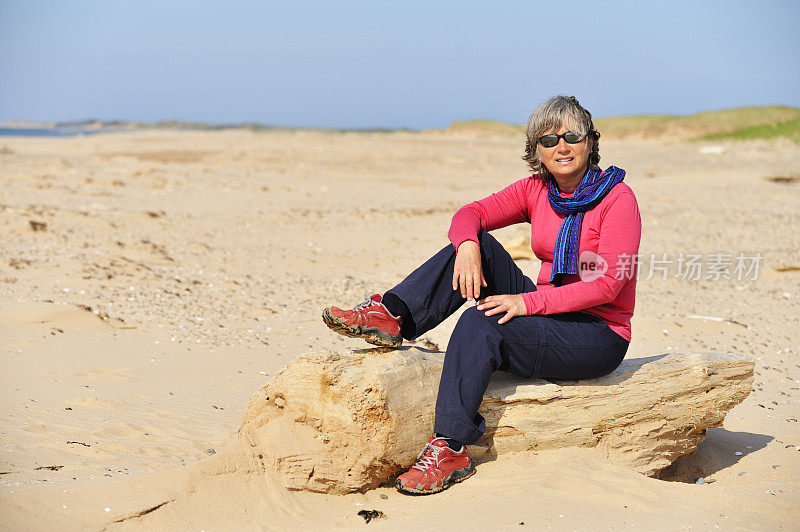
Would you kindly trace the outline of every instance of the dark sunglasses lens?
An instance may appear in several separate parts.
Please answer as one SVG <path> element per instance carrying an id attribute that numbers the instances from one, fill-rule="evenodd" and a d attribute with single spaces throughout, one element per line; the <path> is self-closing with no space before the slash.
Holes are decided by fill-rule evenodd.
<path id="1" fill-rule="evenodd" d="M 577 143 L 581 141 L 583 137 L 579 134 L 571 131 L 564 134 L 564 138 L 567 143 L 573 144 Z"/>
<path id="2" fill-rule="evenodd" d="M 559 141 L 559 135 L 551 134 L 540 137 L 539 141 L 542 146 L 548 148 L 555 146 Z"/>

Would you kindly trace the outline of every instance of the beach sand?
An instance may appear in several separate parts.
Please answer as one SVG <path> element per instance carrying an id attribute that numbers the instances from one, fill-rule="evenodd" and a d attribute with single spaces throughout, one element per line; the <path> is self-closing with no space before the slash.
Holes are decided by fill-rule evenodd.
<path id="1" fill-rule="evenodd" d="M 464 137 L 435 132 L 347 133 L 304 131 L 182 131 L 154 130 L 67 138 L 0 138 L 0 395 L 0 529 L 257 529 L 363 527 L 359 510 L 381 510 L 387 516 L 367 524 L 371 529 L 501 529 L 530 527 L 555 530 L 723 528 L 797 531 L 800 520 L 800 235 L 800 146 L 784 141 L 701 143 L 628 139 L 601 141 L 602 164 L 622 166 L 638 198 L 643 221 L 641 272 L 629 359 L 668 352 L 731 351 L 756 357 L 755 389 L 692 454 L 680 459 L 657 480 L 605 461 L 588 448 L 503 455 L 480 465 L 473 479 L 430 497 L 407 497 L 386 486 L 363 494 L 336 496 L 286 491 L 272 476 L 209 467 L 214 455 L 233 444 L 248 398 L 296 355 L 306 352 L 366 347 L 363 342 L 331 333 L 319 318 L 323 306 L 355 306 L 366 292 L 383 292 L 444 245 L 450 218 L 457 208 L 527 175 L 518 139 Z M 699 255 L 700 279 L 682 278 L 676 270 L 679 256 Z M 444 351 L 456 315 L 423 338 Z M 527 224 L 494 232 L 501 241 L 514 241 L 529 232 Z M 519 260 L 520 267 L 535 277 L 537 261 Z M 758 252 L 759 272 L 736 270 L 752 266 Z M 698 486 L 697 477 L 714 480 Z"/>

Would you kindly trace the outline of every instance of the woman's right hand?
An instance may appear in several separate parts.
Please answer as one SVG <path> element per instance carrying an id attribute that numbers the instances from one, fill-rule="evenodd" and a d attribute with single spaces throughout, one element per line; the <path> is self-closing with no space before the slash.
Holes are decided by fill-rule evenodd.
<path id="1" fill-rule="evenodd" d="M 455 262 L 453 278 L 452 282 L 453 290 L 460 290 L 462 298 L 479 300 L 481 286 L 486 287 L 487 284 L 483 275 L 480 248 L 477 242 L 470 240 L 466 240 L 458 246 Z"/>

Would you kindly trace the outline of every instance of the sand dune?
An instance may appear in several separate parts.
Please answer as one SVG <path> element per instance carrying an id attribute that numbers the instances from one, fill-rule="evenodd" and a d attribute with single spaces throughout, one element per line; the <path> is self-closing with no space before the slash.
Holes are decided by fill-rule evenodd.
<path id="1" fill-rule="evenodd" d="M 506 455 L 481 465 L 473 479 L 433 497 L 404 497 L 388 487 L 340 497 L 286 491 L 268 474 L 226 467 L 248 397 L 294 356 L 309 351 L 363 347 L 358 341 L 331 334 L 318 317 L 323 305 L 359 303 L 364 292 L 386 290 L 444 244 L 450 216 L 461 204 L 489 194 L 525 174 L 518 140 L 401 133 L 258 132 L 229 130 L 204 132 L 146 131 L 75 138 L 3 138 L 0 142 L 0 329 L 2 409 L 0 422 L 0 525 L 3 529 L 102 528 L 293 528 L 364 526 L 358 510 L 379 509 L 387 516 L 368 523 L 372 529 L 424 527 L 492 529 L 528 526 L 558 529 L 675 528 L 793 529 L 800 520 L 800 336 L 795 326 L 800 314 L 800 185 L 774 177 L 797 176 L 798 146 L 787 142 L 712 143 L 664 143 L 635 140 L 601 143 L 602 163 L 624 167 L 639 200 L 644 225 L 642 271 L 629 358 L 684 351 L 738 351 L 757 357 L 755 389 L 691 455 L 678 460 L 659 481 L 607 463 L 589 449 L 575 449 Z M 738 256 L 762 254 L 758 278 L 714 277 L 707 269 L 715 254 Z M 699 254 L 705 267 L 699 280 L 677 276 L 679 254 Z M 427 335 L 427 346 L 445 347 L 455 316 Z M 497 231 L 501 241 L 524 237 L 527 226 Z M 520 266 L 535 276 L 536 261 L 521 259 Z M 664 255 L 671 261 L 666 272 L 659 269 Z M 693 484 L 699 476 L 715 482 Z"/>

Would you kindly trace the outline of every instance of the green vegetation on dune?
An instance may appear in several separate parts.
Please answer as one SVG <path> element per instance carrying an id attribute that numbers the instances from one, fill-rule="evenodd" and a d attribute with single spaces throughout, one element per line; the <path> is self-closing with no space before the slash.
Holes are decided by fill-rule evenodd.
<path id="1" fill-rule="evenodd" d="M 771 106 L 769 107 L 746 107 L 700 113 L 683 118 L 684 120 L 692 121 L 701 126 L 734 130 L 757 125 L 774 124 L 800 118 L 800 109 L 782 106 Z"/>
<path id="2" fill-rule="evenodd" d="M 747 107 L 705 112 L 685 116 L 665 115 L 650 115 L 626 116 L 595 119 L 595 125 L 605 139 L 636 138 L 654 139 L 665 138 L 676 140 L 764 139 L 785 138 L 800 142 L 800 109 L 780 106 Z M 499 121 L 488 120 L 453 122 L 446 132 L 461 135 L 512 137 L 524 136 L 524 127 Z"/>
<path id="3" fill-rule="evenodd" d="M 705 139 L 711 137 L 718 138 L 761 138 L 754 133 L 747 137 L 738 136 L 738 131 L 764 128 L 769 129 L 800 119 L 800 109 L 780 106 L 770 107 L 746 107 L 699 113 L 686 116 L 655 115 L 651 116 L 615 117 L 595 120 L 600 132 L 609 138 L 630 137 L 656 138 L 667 137 L 685 140 Z"/>
<path id="4" fill-rule="evenodd" d="M 738 129 L 730 132 L 712 134 L 704 136 L 701 140 L 710 140 L 733 139 L 739 140 L 768 139 L 785 138 L 800 143 L 800 117 L 796 119 L 772 124 L 757 125 Z"/>

